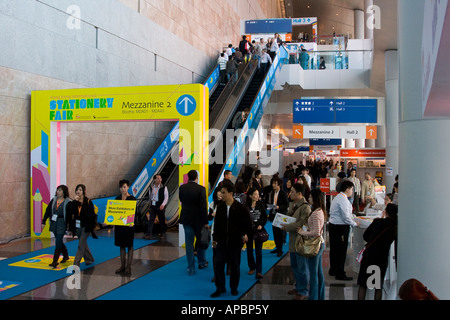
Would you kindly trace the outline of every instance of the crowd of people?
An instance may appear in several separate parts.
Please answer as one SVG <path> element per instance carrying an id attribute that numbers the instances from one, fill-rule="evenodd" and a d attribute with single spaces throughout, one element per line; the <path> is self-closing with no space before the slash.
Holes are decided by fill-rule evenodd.
<path id="1" fill-rule="evenodd" d="M 263 279 L 263 244 L 269 237 L 266 228 L 267 221 L 273 221 L 276 214 L 281 213 L 293 218 L 293 222 L 283 224 L 279 227 L 271 226 L 275 248 L 270 252 L 281 257 L 284 244 L 289 233 L 289 255 L 291 269 L 295 280 L 293 289 L 286 292 L 296 300 L 325 300 L 325 283 L 322 265 L 322 255 L 325 249 L 324 226 L 328 221 L 330 248 L 330 264 L 329 275 L 344 281 L 352 280 L 344 271 L 350 227 L 360 226 L 353 218 L 352 200 L 362 195 L 361 200 L 366 207 L 382 211 L 382 218 L 374 219 L 363 235 L 366 245 L 357 281 L 359 287 L 358 299 L 365 300 L 368 279 L 371 274 L 367 269 L 375 265 L 379 267 L 382 281 L 386 272 L 391 245 L 397 238 L 398 208 L 394 195 L 398 193 L 398 176 L 392 193 L 386 194 L 384 203 L 376 203 L 373 190 L 376 181 L 367 174 L 361 186 L 353 167 L 336 173 L 333 163 L 319 162 L 296 166 L 295 162 L 287 167 L 282 178 L 277 173 L 272 176 L 269 185 L 264 185 L 261 171 L 247 168 L 234 185 L 231 180 L 231 171 L 226 170 L 223 179 L 213 193 L 213 202 L 208 204 L 206 188 L 198 184 L 198 173 L 194 169 L 188 173 L 189 182 L 180 186 L 179 195 L 181 204 L 180 223 L 184 229 L 188 275 L 195 275 L 196 261 L 199 269 L 207 268 L 206 251 L 210 245 L 199 245 L 205 230 L 211 233 L 215 290 L 211 295 L 212 299 L 226 293 L 226 275 L 230 275 L 229 282 L 232 295 L 237 296 L 240 278 L 241 252 L 245 244 L 247 253 L 248 275 L 255 275 L 256 279 Z M 87 243 L 89 235 L 96 239 L 95 230 L 97 218 L 92 201 L 86 196 L 86 187 L 80 183 L 75 189 L 75 197 L 71 200 L 67 186 L 63 185 L 58 186 L 54 197 L 47 208 L 42 221 L 43 227 L 49 219 L 50 229 L 55 235 L 55 250 L 51 267 L 56 268 L 60 263 L 68 262 L 69 256 L 63 238 L 68 229 L 79 238 L 78 249 L 73 264 L 79 266 L 83 257 L 86 265 L 93 264 L 94 258 Z M 149 193 L 148 227 L 145 239 L 156 239 L 152 232 L 155 220 L 160 220 L 160 239 L 164 239 L 166 230 L 164 213 L 168 198 L 168 190 L 162 183 L 162 178 L 158 173 L 154 178 Z M 132 275 L 134 227 L 115 226 L 114 244 L 120 248 L 120 267 L 115 271 L 119 274 Z M 400 299 L 415 299 L 420 295 L 420 299 L 438 299 L 425 286 L 415 279 L 409 279 L 400 289 Z M 339 192 L 332 201 L 328 212 L 325 206 L 325 194 L 321 191 L 318 179 L 329 175 L 340 176 Z M 298 250 L 297 237 L 320 239 L 316 255 L 303 256 Z M 130 182 L 122 179 L 119 183 L 120 194 L 115 200 L 137 200 L 129 192 Z M 381 300 L 383 280 L 380 287 L 375 289 L 375 300 Z M 63 259 L 58 261 L 62 253 Z"/>
<path id="2" fill-rule="evenodd" d="M 277 33 L 273 38 L 269 38 L 267 42 L 262 38 L 257 41 L 253 40 L 250 42 L 245 35 L 241 37 L 243 38 L 235 48 L 233 44 L 229 44 L 227 48 L 222 49 L 217 61 L 220 70 L 219 83 L 222 85 L 226 85 L 229 80 L 237 81 L 238 77 L 237 71 L 240 64 L 243 63 L 247 63 L 253 59 L 258 61 L 258 70 L 263 75 L 267 72 L 274 59 L 279 48 L 285 44 L 282 40 L 280 35 Z"/>

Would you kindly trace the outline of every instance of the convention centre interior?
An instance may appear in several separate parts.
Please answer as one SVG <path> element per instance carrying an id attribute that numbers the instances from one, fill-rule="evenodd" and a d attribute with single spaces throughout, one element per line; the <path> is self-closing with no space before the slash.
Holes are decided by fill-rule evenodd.
<path id="1" fill-rule="evenodd" d="M 278 301 L 295 306 L 313 300 L 342 301 L 373 300 L 445 300 L 450 298 L 450 256 L 445 253 L 450 242 L 448 206 L 448 161 L 450 129 L 450 63 L 450 7 L 447 0 L 19 0 L 0 0 L 0 147 L 0 300 L 130 300 L 183 301 L 173 312 L 183 315 L 267 314 L 265 306 Z M 229 305 L 219 310 L 212 307 L 225 300 Z"/>

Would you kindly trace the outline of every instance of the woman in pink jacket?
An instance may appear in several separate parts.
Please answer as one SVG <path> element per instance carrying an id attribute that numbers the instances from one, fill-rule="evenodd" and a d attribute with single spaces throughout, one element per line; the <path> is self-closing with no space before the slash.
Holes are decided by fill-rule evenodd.
<path id="1" fill-rule="evenodd" d="M 326 215 L 326 211 L 324 201 L 324 194 L 318 189 L 313 189 L 310 194 L 309 201 L 312 205 L 312 212 L 308 220 L 308 225 L 307 230 L 300 228 L 298 230 L 298 234 L 307 237 L 321 237 L 321 245 L 318 254 L 314 257 L 307 258 L 307 265 L 310 275 L 309 295 L 308 300 L 325 300 L 325 283 L 322 265 L 322 255 L 325 245 L 322 235 Z"/>

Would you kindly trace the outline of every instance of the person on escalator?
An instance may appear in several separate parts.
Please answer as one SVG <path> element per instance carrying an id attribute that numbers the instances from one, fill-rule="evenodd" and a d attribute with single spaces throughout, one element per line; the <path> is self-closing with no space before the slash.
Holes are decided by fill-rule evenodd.
<path id="1" fill-rule="evenodd" d="M 263 48 L 262 57 L 261 55 L 260 62 L 260 71 L 263 76 L 266 74 L 269 68 L 269 67 L 272 63 L 272 59 L 268 53 L 267 54 L 267 49 Z"/>
<path id="2" fill-rule="evenodd" d="M 159 224 L 160 228 L 161 239 L 165 239 L 165 236 L 167 227 L 165 221 L 165 208 L 169 199 L 169 195 L 167 187 L 162 184 L 162 176 L 158 174 L 154 176 L 154 182 L 149 192 L 150 206 L 149 213 L 147 213 L 148 225 L 147 235 L 144 236 L 145 239 L 150 240 L 157 240 L 153 235 L 153 229 L 155 222 L 155 218 L 158 217 Z"/>
<path id="3" fill-rule="evenodd" d="M 233 53 L 229 60 L 227 61 L 226 68 L 227 78 L 229 82 L 231 78 L 235 83 L 238 79 L 238 77 L 237 68 L 239 67 L 239 63 L 237 62 L 235 58 L 235 54 Z"/>

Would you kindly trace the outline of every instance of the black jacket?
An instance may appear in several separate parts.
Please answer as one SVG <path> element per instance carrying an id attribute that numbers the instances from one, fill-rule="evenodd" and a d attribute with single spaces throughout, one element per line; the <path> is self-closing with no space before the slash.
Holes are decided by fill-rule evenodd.
<path id="1" fill-rule="evenodd" d="M 227 219 L 227 206 L 225 202 L 221 202 L 218 206 L 214 222 L 213 241 L 226 246 L 242 247 L 243 243 L 242 236 L 251 234 L 252 230 L 252 225 L 248 208 L 235 200 L 229 210 L 229 216 Z"/>
<path id="2" fill-rule="evenodd" d="M 208 213 L 206 197 L 206 188 L 194 182 L 191 181 L 187 183 L 180 186 L 179 191 L 179 199 L 181 203 L 180 224 L 194 226 L 200 226 L 208 224 Z"/>
<path id="3" fill-rule="evenodd" d="M 83 203 L 73 200 L 69 205 L 70 218 L 69 227 L 71 231 L 75 231 L 76 224 L 76 220 L 80 220 L 80 227 L 84 227 L 87 232 L 93 231 L 95 228 L 97 220 L 97 215 L 96 215 L 93 203 L 90 199 L 84 198 Z"/>
<path id="4" fill-rule="evenodd" d="M 256 202 L 256 206 L 253 212 L 251 206 L 251 201 L 247 203 L 247 207 L 249 208 L 251 221 L 252 223 L 252 231 L 254 234 L 257 230 L 258 225 L 259 226 L 264 227 L 267 221 L 267 216 L 266 207 L 264 203 L 259 201 Z"/>

